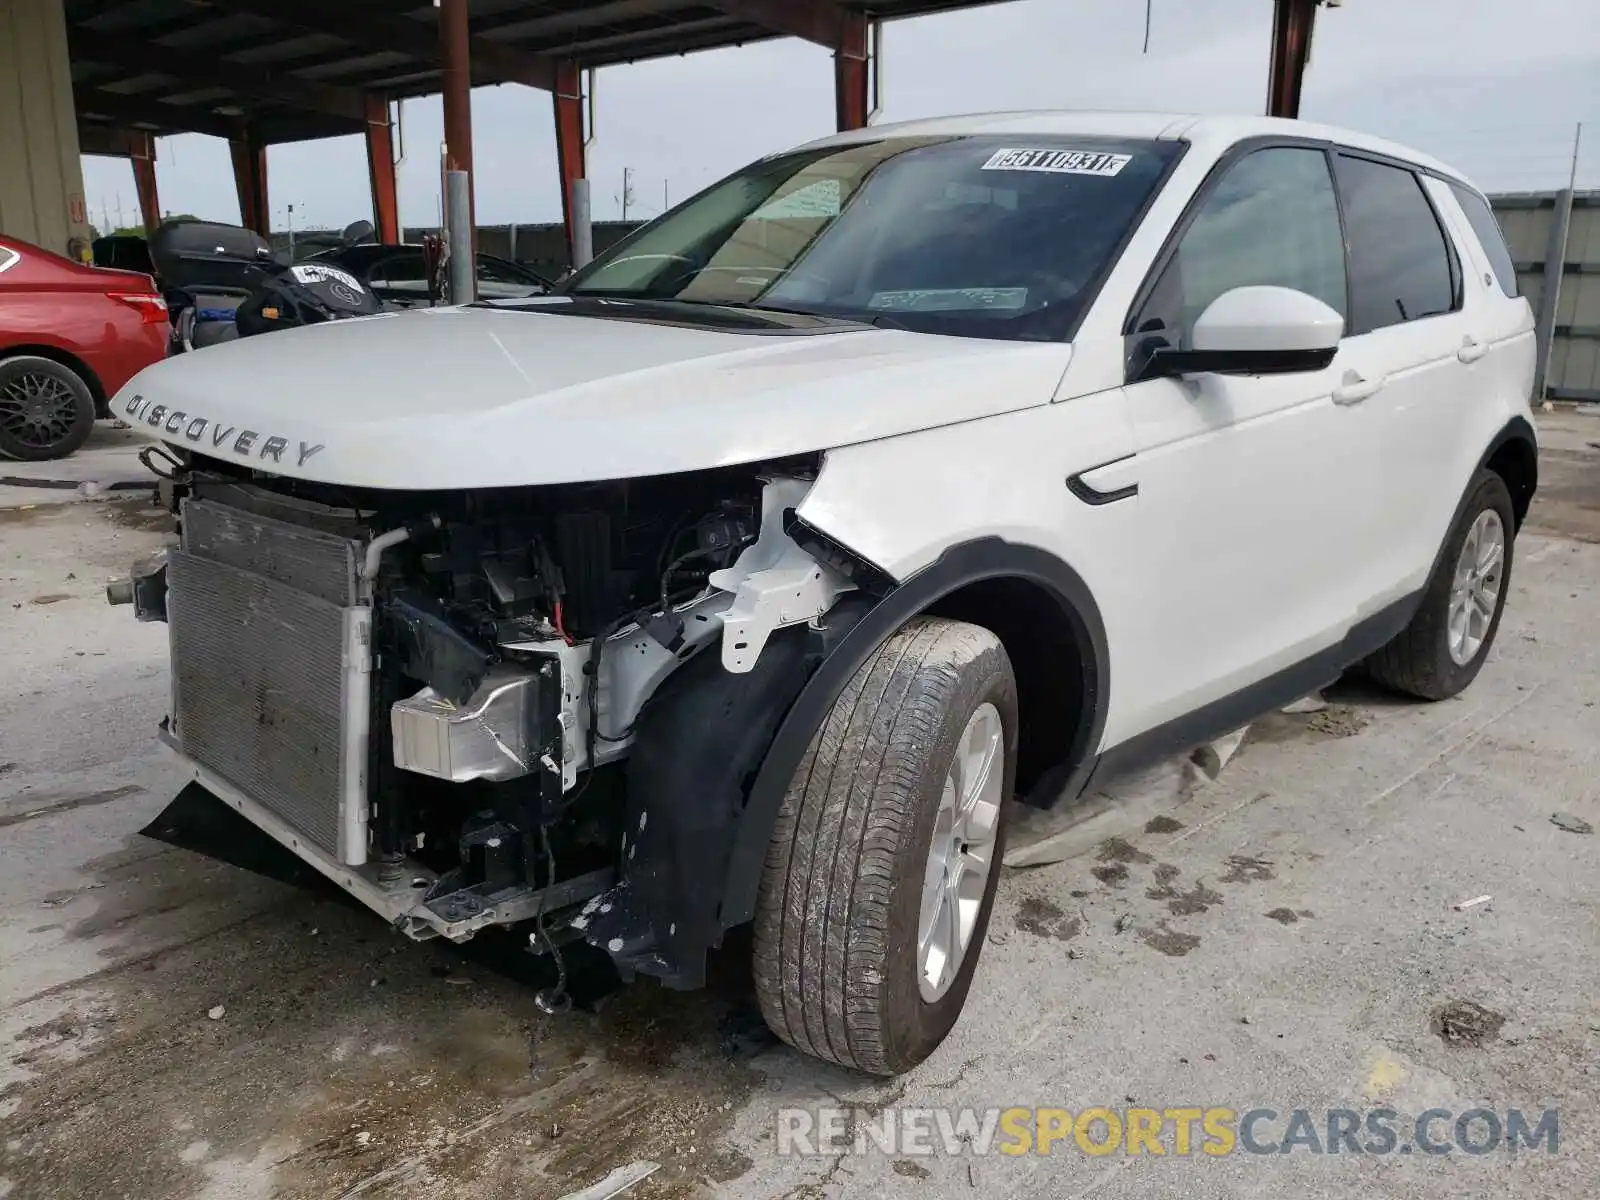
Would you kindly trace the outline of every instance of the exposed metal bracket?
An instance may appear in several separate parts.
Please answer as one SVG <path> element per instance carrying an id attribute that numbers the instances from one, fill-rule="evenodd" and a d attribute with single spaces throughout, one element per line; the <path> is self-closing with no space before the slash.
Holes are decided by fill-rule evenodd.
<path id="1" fill-rule="evenodd" d="M 734 601 L 723 615 L 722 661 L 725 669 L 734 673 L 746 673 L 753 667 L 769 637 L 777 629 L 814 620 L 829 609 L 840 594 L 854 589 L 847 579 L 802 550 L 783 530 L 784 513 L 798 506 L 812 485 L 807 479 L 781 478 L 768 481 L 763 490 L 761 528 L 757 542 L 746 549 L 732 567 L 711 573 L 710 586 L 734 594 Z"/>
<path id="2" fill-rule="evenodd" d="M 480 930 L 491 925 L 510 925 L 535 918 L 541 911 L 548 913 L 577 904 L 601 894 L 615 884 L 616 872 L 607 868 L 561 880 L 541 889 L 521 887 L 507 889 L 491 895 L 482 895 L 469 888 L 434 898 L 409 910 L 398 919 L 397 928 L 415 940 L 427 940 L 440 935 L 453 942 L 465 942 Z"/>

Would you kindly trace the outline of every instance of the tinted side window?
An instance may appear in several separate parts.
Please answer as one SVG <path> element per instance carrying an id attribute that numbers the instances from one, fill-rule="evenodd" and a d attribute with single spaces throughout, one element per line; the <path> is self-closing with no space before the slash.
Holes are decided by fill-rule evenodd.
<path id="1" fill-rule="evenodd" d="M 1501 227 L 1488 202 L 1483 196 L 1464 186 L 1452 183 L 1450 187 L 1468 219 L 1475 235 L 1485 251 L 1500 287 L 1509 298 L 1519 295 L 1514 263 Z"/>
<path id="2" fill-rule="evenodd" d="M 484 298 L 517 298 L 542 293 L 547 290 L 538 279 L 511 262 L 481 253 L 477 257 L 477 268 L 480 291 Z"/>
<path id="3" fill-rule="evenodd" d="M 1251 153 L 1232 166 L 1202 202 L 1134 325 L 1135 331 L 1171 330 L 1184 345 L 1194 321 L 1213 300 L 1233 287 L 1271 284 L 1295 289 L 1319 298 L 1342 314 L 1346 314 L 1346 282 L 1343 237 L 1326 155 L 1318 149 L 1268 148 Z"/>
<path id="4" fill-rule="evenodd" d="M 408 251 L 386 258 L 369 268 L 367 279 L 370 285 L 397 298 L 427 298 L 427 279 L 424 256 L 420 250 Z"/>
<path id="5" fill-rule="evenodd" d="M 1410 170 L 1340 154 L 1334 159 L 1349 241 L 1352 306 L 1348 332 L 1356 334 L 1451 311 L 1456 307 L 1456 287 L 1451 255 L 1441 227 L 1418 178 Z"/>

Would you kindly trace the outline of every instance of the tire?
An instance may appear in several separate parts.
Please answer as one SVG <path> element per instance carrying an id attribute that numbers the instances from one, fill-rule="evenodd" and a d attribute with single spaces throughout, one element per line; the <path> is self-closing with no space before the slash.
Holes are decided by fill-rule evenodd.
<path id="1" fill-rule="evenodd" d="M 1376 681 L 1398 691 L 1426 700 L 1442 700 L 1458 694 L 1473 681 L 1485 661 L 1498 629 L 1510 585 L 1515 518 L 1510 493 L 1502 477 L 1485 468 L 1473 479 L 1466 501 L 1455 520 L 1417 610 L 1405 629 L 1364 663 L 1367 673 Z M 1475 647 L 1469 642 L 1456 644 L 1452 653 L 1452 609 L 1458 607 L 1457 573 L 1463 562 L 1463 551 L 1475 528 L 1492 527 L 1497 520 L 1502 549 L 1492 609 Z"/>
<path id="2" fill-rule="evenodd" d="M 65 457 L 81 447 L 92 431 L 95 419 L 95 402 L 89 386 L 76 371 L 52 359 L 30 355 L 19 355 L 0 360 L 0 457 L 24 461 L 40 461 Z"/>
<path id="3" fill-rule="evenodd" d="M 764 1018 L 781 1039 L 806 1054 L 870 1073 L 893 1076 L 918 1065 L 945 1039 L 964 1006 L 993 903 L 1004 839 L 1001 815 L 1014 787 L 1018 702 L 1012 668 L 998 637 L 980 626 L 944 619 L 916 618 L 895 634 L 856 672 L 813 738 L 780 807 L 759 891 L 753 935 L 753 975 Z M 970 872 L 964 906 L 978 905 L 956 966 L 929 997 L 923 993 L 919 930 L 936 827 L 946 815 L 946 782 L 969 724 L 978 730 L 969 740 L 1003 749 L 1003 762 L 991 764 L 978 824 L 992 830 L 986 878 Z M 953 833 L 940 838 L 966 865 L 986 834 L 981 831 L 970 844 Z"/>

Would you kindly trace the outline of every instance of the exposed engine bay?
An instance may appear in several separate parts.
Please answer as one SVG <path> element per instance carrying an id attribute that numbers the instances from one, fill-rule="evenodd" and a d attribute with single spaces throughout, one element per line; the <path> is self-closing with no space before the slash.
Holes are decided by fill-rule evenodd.
<path id="1" fill-rule="evenodd" d="M 693 868 L 651 859 L 665 837 L 681 852 L 699 821 L 727 821 L 732 802 L 699 810 L 673 769 L 652 765 L 709 718 L 697 705 L 656 699 L 670 675 L 698 672 L 722 705 L 783 629 L 812 627 L 853 587 L 850 562 L 834 561 L 793 515 L 817 474 L 815 458 L 601 483 L 441 493 L 364 490 L 296 480 L 194 455 L 178 461 L 162 488 L 179 520 L 179 541 L 162 559 L 140 566 L 125 592 L 141 619 L 169 622 L 174 694 L 163 737 L 195 766 L 197 782 L 414 938 L 467 939 L 483 927 L 533 921 L 535 948 L 555 951 L 558 938 L 582 935 L 606 948 L 624 969 L 678 973 L 661 941 L 679 930 L 650 892 L 678 890 Z M 768 728 L 803 681 L 806 661 L 793 644 L 769 651 L 764 669 L 794 677 L 763 692 Z M 685 828 L 648 828 L 663 788 L 687 815 Z"/>

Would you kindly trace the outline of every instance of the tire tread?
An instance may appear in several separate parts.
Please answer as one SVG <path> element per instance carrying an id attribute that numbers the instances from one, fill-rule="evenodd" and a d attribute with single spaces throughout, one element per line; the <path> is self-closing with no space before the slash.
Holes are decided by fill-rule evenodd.
<path id="1" fill-rule="evenodd" d="M 885 642 L 848 683 L 815 734 L 782 802 L 769 845 L 757 908 L 752 967 L 760 1007 L 777 1035 L 798 1050 L 841 1065 L 886 1075 L 896 1069 L 886 1037 L 882 996 L 896 865 L 920 813 L 927 749 L 936 743 L 950 703 L 972 661 L 989 652 L 1005 660 L 997 637 L 977 626 L 935 618 L 915 618 Z"/>

